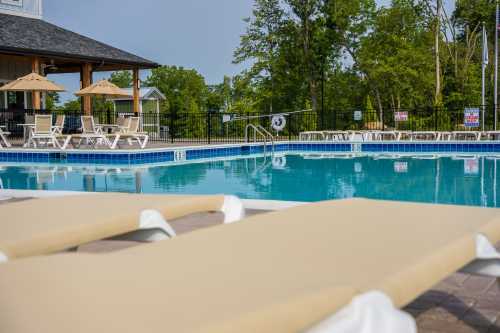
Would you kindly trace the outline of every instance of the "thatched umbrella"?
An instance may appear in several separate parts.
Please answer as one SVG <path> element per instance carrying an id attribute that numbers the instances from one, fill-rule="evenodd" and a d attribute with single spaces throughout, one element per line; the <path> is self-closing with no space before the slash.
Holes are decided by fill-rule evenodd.
<path id="1" fill-rule="evenodd" d="M 110 82 L 106 80 L 102 80 L 100 81 L 80 90 L 75 93 L 75 95 L 80 97 L 89 96 L 101 96 L 110 98 L 125 97 L 130 97 L 129 93 Z"/>
<path id="2" fill-rule="evenodd" d="M 0 91 L 18 91 L 49 92 L 61 92 L 65 91 L 65 89 L 44 77 L 36 73 L 32 73 L 17 79 L 1 87 L 0 86 Z"/>
<path id="3" fill-rule="evenodd" d="M 102 80 L 100 81 L 80 90 L 75 93 L 76 96 L 81 97 L 96 97 L 111 98 L 130 97 L 130 95 L 127 91 L 123 90 L 114 84 L 106 80 Z M 108 113 L 108 121 L 110 120 L 109 111 Z"/>

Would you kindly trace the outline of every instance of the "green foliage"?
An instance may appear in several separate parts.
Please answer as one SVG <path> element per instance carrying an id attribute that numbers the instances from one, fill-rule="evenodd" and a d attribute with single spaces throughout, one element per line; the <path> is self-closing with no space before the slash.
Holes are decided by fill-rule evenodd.
<path id="1" fill-rule="evenodd" d="M 163 112 L 174 113 L 172 112 L 183 113 L 192 113 L 206 111 L 206 100 L 208 89 L 202 76 L 194 70 L 173 66 L 163 66 L 152 70 L 151 74 L 147 79 L 145 85 L 158 88 L 166 97 L 167 101 L 163 107 Z"/>
<path id="2" fill-rule="evenodd" d="M 177 136 L 184 136 L 188 133 L 197 133 L 201 136 L 204 136 L 205 125 L 199 118 L 201 113 L 207 111 L 207 106 L 208 88 L 203 77 L 199 73 L 194 70 L 173 66 L 162 66 L 152 70 L 151 74 L 147 79 L 145 84 L 152 87 L 157 87 L 166 97 L 166 102 L 162 104 L 160 112 L 166 113 L 170 116 L 175 128 L 184 130 L 175 134 Z M 168 126 L 173 125 L 170 123 L 166 123 L 161 126 Z M 183 117 L 179 117 L 178 114 L 183 114 Z"/>
<path id="3" fill-rule="evenodd" d="M 233 96 L 233 105 L 241 105 L 240 99 L 246 101 L 244 105 L 263 111 L 282 112 L 310 107 L 319 111 L 319 100 L 323 97 L 325 108 L 329 110 L 367 107 L 367 96 L 372 96 L 370 103 L 379 111 L 378 119 L 385 110 L 401 110 L 434 105 L 436 82 L 434 47 L 436 21 L 434 0 L 393 0 L 390 5 L 377 8 L 375 0 L 354 0 L 350 1 L 334 0 L 256 0 L 252 17 L 245 20 L 248 25 L 247 32 L 242 36 L 240 46 L 235 53 L 235 62 L 252 61 L 252 67 L 241 75 L 249 87 L 243 96 Z M 443 14 L 440 37 L 441 51 L 439 55 L 442 70 L 439 74 L 443 89 L 442 106 L 451 109 L 460 109 L 468 105 L 480 104 L 481 55 L 480 24 L 485 21 L 489 31 L 490 43 L 494 34 L 494 2 L 487 0 L 457 0 L 455 12 Z M 488 71 L 488 90 L 491 94 L 492 76 L 490 67 Z M 489 48 L 491 53 L 493 49 L 492 43 Z"/>
<path id="4" fill-rule="evenodd" d="M 57 107 L 57 110 L 68 112 L 72 112 L 81 110 L 81 103 L 79 98 L 76 99 L 67 101 L 61 106 Z"/>
<path id="5" fill-rule="evenodd" d="M 53 110 L 57 109 L 57 106 L 60 102 L 60 97 L 58 93 L 54 92 L 48 92 L 46 96 L 46 109 L 49 110 Z"/>
<path id="6" fill-rule="evenodd" d="M 363 115 L 363 119 L 366 125 L 367 122 L 368 123 L 378 122 L 379 121 L 376 110 L 374 108 L 372 104 L 370 96 L 368 95 L 366 99 L 366 104 L 365 111 Z"/>
<path id="7" fill-rule="evenodd" d="M 100 96 L 97 96 L 92 98 L 92 102 L 93 106 L 92 105 L 92 110 L 97 111 L 104 111 L 113 110 L 113 102 L 105 98 Z"/>
<path id="8" fill-rule="evenodd" d="M 123 70 L 125 71 L 121 71 L 113 72 L 110 77 L 109 81 L 114 84 L 121 88 L 128 88 L 132 86 L 133 81 L 133 77 L 131 71 L 127 71 Z"/>
<path id="9" fill-rule="evenodd" d="M 158 87 L 168 99 L 161 106 L 165 126 L 175 125 L 199 136 L 207 135 L 206 111 L 245 115 L 313 109 L 317 113 L 293 116 L 295 130 L 307 130 L 337 128 L 359 128 L 371 124 L 379 124 L 383 119 L 386 127 L 394 127 L 393 111 L 406 111 L 410 112 L 410 121 L 397 124 L 398 128 L 455 130 L 457 121 L 450 112 L 460 113 L 465 106 L 479 105 L 481 101 L 481 23 L 485 21 L 490 38 L 490 59 L 493 59 L 493 38 L 495 27 L 494 2 L 490 0 L 456 0 L 456 8 L 441 18 L 441 34 L 435 34 L 437 25 L 435 0 L 395 0 L 383 7 L 377 7 L 377 0 L 254 0 L 252 15 L 245 20 L 247 27 L 234 54 L 234 64 L 249 64 L 249 68 L 234 77 L 225 77 L 220 84 L 207 85 L 203 77 L 195 70 L 172 66 L 163 66 L 152 71 L 145 84 Z M 129 87 L 133 81 L 130 71 L 113 73 L 110 80 L 121 87 Z M 491 65 L 487 71 L 488 102 L 492 103 L 493 78 Z M 212 128 L 222 133 L 227 129 L 217 116 Z M 434 107 L 437 100 L 441 109 L 439 113 L 411 111 Z M 353 119 L 353 110 L 363 110 L 363 121 L 356 123 Z M 70 101 L 61 108 L 79 108 L 78 101 Z M 440 42 L 440 53 L 435 55 L 435 37 Z M 108 107 L 101 101 L 95 100 L 96 108 Z M 441 83 L 441 93 L 436 92 L 436 77 Z M 436 56 L 441 64 L 440 72 L 436 74 Z M 232 126 L 240 129 L 245 126 L 242 122 Z M 186 133 L 175 133 L 180 136 Z"/>

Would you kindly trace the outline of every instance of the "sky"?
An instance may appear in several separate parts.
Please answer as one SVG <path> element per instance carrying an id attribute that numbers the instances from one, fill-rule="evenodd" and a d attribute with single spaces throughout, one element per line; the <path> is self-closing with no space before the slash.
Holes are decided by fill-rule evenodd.
<path id="1" fill-rule="evenodd" d="M 221 83 L 225 75 L 233 75 L 239 73 L 245 66 L 232 65 L 233 53 L 239 43 L 240 35 L 244 33 L 246 26 L 242 19 L 251 15 L 253 0 L 87 0 L 83 1 L 67 0 L 44 0 L 44 20 L 57 25 L 162 64 L 182 66 L 195 69 L 203 75 L 208 83 Z M 53 75 L 51 79 L 65 86 L 69 92 L 79 89 L 79 74 Z M 62 94 L 63 101 L 71 97 L 71 93 Z M 94 80 L 101 79 L 100 75 L 94 74 Z M 148 71 L 143 71 L 143 77 Z"/>
<path id="2" fill-rule="evenodd" d="M 186 68 L 194 68 L 203 75 L 209 85 L 222 82 L 224 75 L 234 75 L 242 71 L 245 65 L 232 65 L 233 53 L 239 44 L 240 36 L 245 32 L 246 24 L 242 19 L 251 16 L 253 0 L 87 0 L 83 1 L 69 0 L 43 0 L 44 20 L 57 25 L 162 64 L 182 66 Z M 52 75 L 51 79 L 63 85 L 69 92 L 79 90 L 79 74 L 69 74 L 67 75 Z M 70 92 L 61 95 L 63 101 L 73 97 Z M 94 74 L 94 80 L 100 79 L 104 75 Z M 387 4 L 390 0 L 378 0 L 380 4 Z M 143 71 L 142 78 L 148 75 L 147 71 Z"/>

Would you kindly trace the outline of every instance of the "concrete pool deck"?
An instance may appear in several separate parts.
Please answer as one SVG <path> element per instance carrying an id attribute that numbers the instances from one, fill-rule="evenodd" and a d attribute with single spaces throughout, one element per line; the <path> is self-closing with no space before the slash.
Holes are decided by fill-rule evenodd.
<path id="1" fill-rule="evenodd" d="M 419 332 L 434 333 L 500 332 L 500 286 L 496 279 L 474 276 L 458 273 L 445 279 L 404 309 L 415 317 L 419 328 Z M 222 223 L 222 215 L 218 213 L 198 214 L 177 220 L 171 221 L 172 226 L 179 235 Z M 78 250 L 80 252 L 101 254 L 116 251 L 135 246 L 141 246 L 141 243 L 107 240 L 82 245 Z M 33 200 L 28 195 L 36 195 L 37 193 L 27 192 L 25 196 L 18 196 L 14 198 L 10 198 L 3 194 L 4 200 L 0 200 L 0 204 L 7 204 L 20 200 Z M 248 215 L 261 214 L 268 211 L 250 208 L 246 211 Z M 245 206 L 259 207 L 259 201 L 250 202 Z M 279 202 L 274 202 L 274 209 L 280 209 Z M 273 210 L 273 205 L 269 205 L 268 210 Z M 282 204 L 281 208 L 285 208 L 286 204 Z"/>

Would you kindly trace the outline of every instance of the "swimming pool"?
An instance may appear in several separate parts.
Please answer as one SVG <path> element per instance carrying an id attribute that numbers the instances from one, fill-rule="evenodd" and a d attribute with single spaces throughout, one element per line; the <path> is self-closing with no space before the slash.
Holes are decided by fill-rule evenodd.
<path id="1" fill-rule="evenodd" d="M 228 157 L 180 164 L 172 163 L 133 166 L 87 165 L 56 163 L 14 165 L 0 164 L 0 184 L 5 189 L 51 190 L 103 192 L 206 194 L 224 193 L 237 195 L 246 199 L 262 199 L 309 202 L 330 199 L 357 197 L 407 201 L 497 207 L 500 199 L 497 195 L 497 185 L 500 172 L 497 168 L 498 160 L 493 156 L 460 155 L 444 157 L 432 155 L 397 156 L 380 154 L 367 156 L 355 156 L 351 154 L 303 152 L 264 156 L 260 155 Z"/>

